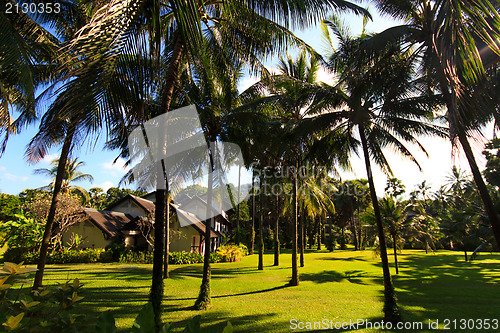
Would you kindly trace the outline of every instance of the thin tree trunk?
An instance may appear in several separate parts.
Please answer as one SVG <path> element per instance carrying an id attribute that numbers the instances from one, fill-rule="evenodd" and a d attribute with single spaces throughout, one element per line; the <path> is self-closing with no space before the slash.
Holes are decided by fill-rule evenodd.
<path id="1" fill-rule="evenodd" d="M 163 256 L 164 242 L 163 236 L 164 238 L 165 202 L 165 190 L 163 189 L 165 182 L 163 170 L 161 167 L 157 167 L 157 183 L 155 197 L 156 202 L 155 205 L 154 241 L 153 258 L 153 263 L 152 284 L 150 294 L 150 298 L 153 308 L 155 321 L 157 328 L 161 327 L 161 306 L 163 295 L 163 270 L 164 260 Z"/>
<path id="2" fill-rule="evenodd" d="M 50 240 L 52 235 L 53 226 L 58 202 L 68 157 L 70 152 L 75 129 L 75 127 L 70 127 L 65 138 L 59 159 L 56 177 L 52 196 L 52 200 L 47 219 L 42 240 L 37 268 L 34 281 L 33 289 L 36 290 L 42 286 L 44 272 Z"/>
<path id="3" fill-rule="evenodd" d="M 382 221 L 381 215 L 371 170 L 370 156 L 368 150 L 368 145 L 363 126 L 359 125 L 359 132 L 362 144 L 367 175 L 369 183 L 369 188 L 375 215 L 379 239 L 380 249 L 380 254 L 382 263 L 384 282 L 384 320 L 392 322 L 400 322 L 400 315 L 396 300 L 395 290 L 393 286 L 389 268 L 386 244 Z"/>
<path id="4" fill-rule="evenodd" d="M 258 259 L 258 270 L 263 270 L 263 255 L 264 251 L 263 230 L 263 206 L 262 202 L 263 194 L 262 177 L 261 175 L 260 184 L 259 205 L 259 235 L 258 254 L 259 258 Z"/>
<path id="5" fill-rule="evenodd" d="M 251 223 L 250 240 L 250 244 L 249 255 L 253 255 L 254 251 L 255 241 L 255 216 L 256 212 L 255 205 L 255 174 L 253 171 L 252 176 L 252 216 Z"/>
<path id="6" fill-rule="evenodd" d="M 298 219 L 298 198 L 297 200 L 298 192 L 298 163 L 296 163 L 293 178 L 293 222 L 292 229 L 293 227 L 292 238 L 292 277 L 290 283 L 291 286 L 299 286 L 299 278 L 297 260 L 297 247 L 298 239 L 297 235 Z"/>
<path id="7" fill-rule="evenodd" d="M 465 153 L 471 169 L 474 179 L 487 213 L 493 232 L 498 247 L 500 247 L 500 221 L 492 200 L 483 178 L 477 164 L 468 140 L 466 135 L 460 129 L 459 132 L 458 137 Z"/>
<path id="8" fill-rule="evenodd" d="M 240 203 L 241 179 L 241 164 L 238 169 L 238 188 L 237 207 L 237 224 L 235 242 L 237 246 L 240 242 Z"/>
<path id="9" fill-rule="evenodd" d="M 497 245 L 500 249 L 500 221 L 493 204 L 492 200 L 477 164 L 471 148 L 466 134 L 460 124 L 453 124 L 453 122 L 449 125 L 457 128 L 453 128 L 457 131 L 458 138 L 466 155 L 475 182 L 486 210 L 493 232 Z M 442 65 L 438 65 L 438 69 L 439 81 L 441 90 L 443 93 L 449 115 L 457 117 L 459 113 L 456 95 L 447 88 L 450 88 Z"/>
<path id="10" fill-rule="evenodd" d="M 276 195 L 276 208 L 275 212 L 276 212 L 275 224 L 274 245 L 274 266 L 279 266 L 280 247 L 279 236 L 279 197 L 280 196 Z"/>
<path id="11" fill-rule="evenodd" d="M 394 234 L 392 235 L 393 241 L 393 248 L 395 263 L 395 268 L 396 274 L 399 274 L 398 266 L 397 253 L 396 235 Z"/>
<path id="12" fill-rule="evenodd" d="M 164 262 L 163 277 L 164 279 L 169 278 L 169 247 L 170 239 L 169 235 L 170 227 L 169 229 L 170 217 L 170 207 L 169 202 L 170 204 L 169 196 L 170 194 L 168 188 L 168 179 L 166 183 L 167 188 L 166 193 L 167 193 L 167 197 L 165 211 L 165 224 L 164 245 Z"/>
<path id="13" fill-rule="evenodd" d="M 212 205 L 213 185 L 213 180 L 214 164 L 213 160 L 215 145 L 215 141 L 210 143 L 210 171 L 208 178 L 207 201 L 206 215 L 207 219 L 205 221 L 205 249 L 204 254 L 203 277 L 198 298 L 195 303 L 194 307 L 199 310 L 206 310 L 211 304 L 210 273 L 211 275 L 210 266 L 211 238 L 211 230 L 212 222 L 215 226 L 215 217 L 207 218 L 213 214 L 211 210 Z"/>
<path id="14" fill-rule="evenodd" d="M 155 197 L 156 203 L 154 232 L 155 236 L 153 258 L 153 274 L 150 295 L 150 300 L 152 303 L 157 331 L 161 325 L 161 304 L 163 296 L 163 275 L 162 273 L 164 261 L 163 254 L 163 242 L 165 218 L 164 210 L 165 202 L 165 193 L 163 189 L 164 183 L 160 184 L 161 180 L 165 181 L 161 168 L 158 168 L 157 177 L 157 188 Z M 178 77 L 178 71 L 180 62 L 184 47 L 181 37 L 178 35 L 174 48 L 172 56 L 165 79 L 166 83 L 162 94 L 161 111 L 166 114 L 169 110 L 176 81 Z"/>
<path id="15" fill-rule="evenodd" d="M 465 262 L 467 262 L 468 261 L 467 250 L 464 249 Z"/>
<path id="16" fill-rule="evenodd" d="M 321 215 L 318 215 L 317 233 L 317 249 L 318 251 L 321 250 L 321 229 L 322 231 L 321 224 Z"/>
<path id="17" fill-rule="evenodd" d="M 304 205 L 302 202 L 301 209 L 300 224 L 299 229 L 300 227 L 299 234 L 299 241 L 300 259 L 300 267 L 304 267 L 305 262 L 304 259 L 305 239 L 305 227 L 304 229 L 305 221 L 305 212 Z"/>

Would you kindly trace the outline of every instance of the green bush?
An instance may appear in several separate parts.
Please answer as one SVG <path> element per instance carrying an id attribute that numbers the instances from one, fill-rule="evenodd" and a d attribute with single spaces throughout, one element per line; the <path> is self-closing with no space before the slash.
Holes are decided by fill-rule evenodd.
<path id="1" fill-rule="evenodd" d="M 201 254 L 182 251 L 183 252 L 173 252 L 169 253 L 169 264 L 177 264 L 175 265 L 202 263 L 203 261 L 203 257 Z"/>
<path id="2" fill-rule="evenodd" d="M 210 253 L 210 263 L 215 263 L 220 262 L 222 258 L 221 257 L 217 252 L 213 252 L 215 253 Z"/>
<path id="3" fill-rule="evenodd" d="M 124 253 L 120 255 L 119 260 L 120 263 L 128 263 L 147 264 L 152 264 L 153 262 L 153 252 L 137 252 L 129 250 Z"/>
<path id="4" fill-rule="evenodd" d="M 112 252 L 102 249 L 95 249 L 73 250 L 68 250 L 64 249 L 59 251 L 48 253 L 47 259 L 47 263 L 52 264 L 84 263 L 109 262 L 111 261 Z M 27 252 L 22 254 L 20 261 L 24 261 L 26 263 L 33 264 L 38 262 L 39 256 L 39 252 Z M 7 261 L 5 257 L 3 258 Z"/>
<path id="5" fill-rule="evenodd" d="M 220 246 L 216 251 L 216 252 L 220 257 L 220 262 L 235 262 L 240 261 L 242 257 L 248 255 L 248 248 L 244 245 L 240 243 L 239 245 L 231 244 Z"/>

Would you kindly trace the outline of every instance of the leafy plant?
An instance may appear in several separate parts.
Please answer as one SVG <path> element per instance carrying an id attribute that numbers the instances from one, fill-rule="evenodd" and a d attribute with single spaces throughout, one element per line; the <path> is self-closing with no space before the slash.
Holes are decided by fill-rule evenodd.
<path id="1" fill-rule="evenodd" d="M 37 332 L 46 332 L 78 330 L 77 322 L 81 317 L 69 313 L 75 304 L 84 298 L 78 294 L 82 285 L 78 279 L 61 284 L 55 289 L 42 288 L 29 292 L 22 289 L 23 284 L 30 283 L 26 279 L 29 273 L 37 269 L 22 267 L 23 263 L 17 264 L 6 262 L 0 272 L 0 315 L 1 326 L 0 331 Z M 21 288 L 14 289 L 13 285 L 21 283 Z"/>

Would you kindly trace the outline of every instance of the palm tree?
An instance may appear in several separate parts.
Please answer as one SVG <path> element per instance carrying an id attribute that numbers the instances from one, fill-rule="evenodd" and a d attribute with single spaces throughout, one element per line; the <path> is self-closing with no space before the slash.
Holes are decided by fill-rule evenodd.
<path id="1" fill-rule="evenodd" d="M 217 60 L 229 65 L 228 58 L 242 60 L 254 70 L 267 73 L 260 61 L 261 57 L 267 55 L 276 50 L 282 50 L 289 44 L 307 46 L 290 32 L 287 27 L 296 25 L 305 26 L 316 21 L 329 10 L 337 7 L 350 9 L 356 12 L 365 12 L 362 8 L 342 0 L 326 0 L 300 3 L 272 1 L 246 2 L 234 0 L 228 2 L 210 1 L 199 4 L 193 1 L 181 1 L 171 0 L 165 3 L 158 2 L 148 3 L 143 0 L 133 0 L 127 1 L 115 0 L 107 4 L 94 20 L 83 29 L 79 39 L 73 45 L 81 52 L 107 51 L 104 55 L 98 54 L 97 62 L 107 60 L 129 48 L 137 48 L 137 38 L 144 35 L 133 28 L 140 21 L 142 8 L 150 9 L 143 17 L 148 23 L 149 43 L 152 54 L 159 54 L 162 49 L 161 41 L 173 41 L 166 72 L 164 78 L 165 84 L 160 92 L 160 109 L 163 114 L 169 111 L 182 57 L 185 53 L 197 59 L 205 66 Z M 161 264 L 162 251 L 156 245 L 151 296 L 158 328 L 160 317 L 160 306 L 162 293 Z M 163 230 L 164 220 L 164 191 L 156 190 L 156 203 L 155 228 Z M 163 232 L 155 230 L 155 241 L 161 244 Z M 212 42 L 208 44 L 209 54 L 205 46 L 207 35 Z M 157 178 L 159 182 L 163 175 L 158 174 Z"/>
<path id="2" fill-rule="evenodd" d="M 85 162 L 80 161 L 76 158 L 72 159 L 70 158 L 67 162 L 65 168 L 62 182 L 60 191 L 62 194 L 71 193 L 75 194 L 81 197 L 83 203 L 89 202 L 90 198 L 88 191 L 81 187 L 72 185 L 72 183 L 83 181 L 88 181 L 92 183 L 94 179 L 92 175 L 88 174 L 85 174 L 77 170 L 82 167 L 85 166 Z M 48 187 L 53 190 L 57 174 L 57 171 L 59 163 L 59 159 L 56 159 L 50 162 L 54 166 L 50 169 L 44 168 L 35 169 L 34 173 L 47 176 L 54 178 Z"/>
<path id="3" fill-rule="evenodd" d="M 403 142 L 415 144 L 425 152 L 415 135 L 446 135 L 445 129 L 429 122 L 437 103 L 434 99 L 422 94 L 418 82 L 415 78 L 415 69 L 408 54 L 402 53 L 394 44 L 382 50 L 375 56 L 369 55 L 360 48 L 360 44 L 369 36 L 363 31 L 359 38 L 352 38 L 337 18 L 326 22 L 337 38 L 340 45 L 329 59 L 329 68 L 339 74 L 339 82 L 334 86 L 325 85 L 320 89 L 315 89 L 316 100 L 314 106 L 318 115 L 309 119 L 304 125 L 308 129 L 315 128 L 317 132 L 326 132 L 322 139 L 317 142 L 323 146 L 332 145 L 344 150 L 346 154 L 362 149 L 379 239 L 384 279 L 385 295 L 384 311 L 386 320 L 396 321 L 400 318 L 388 264 L 385 237 L 381 214 L 373 178 L 371 162 L 372 160 L 388 174 L 392 172 L 383 151 L 388 146 L 418 164 Z M 335 139 L 339 131 L 348 136 L 347 140 L 339 141 Z M 325 28 L 327 40 L 332 40 L 329 31 Z"/>
<path id="4" fill-rule="evenodd" d="M 391 28 L 383 32 L 371 42 L 379 44 L 383 40 L 400 40 L 409 46 L 415 46 L 415 51 L 420 57 L 423 70 L 426 74 L 431 87 L 438 87 L 443 96 L 447 109 L 447 118 L 450 128 L 450 138 L 453 146 L 459 142 L 469 163 L 474 179 L 479 191 L 493 230 L 497 244 L 500 244 L 500 221 L 474 156 L 468 137 L 474 135 L 487 121 L 492 119 L 492 108 L 488 106 L 487 95 L 479 89 L 480 82 L 485 80 L 485 66 L 495 63 L 500 52 L 498 40 L 500 36 L 500 18 L 497 1 L 470 1 L 430 0 L 424 1 L 376 0 L 376 6 L 381 12 L 404 21 L 403 25 Z"/>
<path id="5" fill-rule="evenodd" d="M 1 2 L 4 8 L 0 14 L 0 52 L 1 56 L 0 61 L 0 133 L 3 137 L 0 146 L 0 155 L 4 152 L 9 136 L 20 132 L 22 128 L 36 120 L 37 116 L 35 108 L 36 102 L 35 90 L 53 80 L 56 75 L 54 71 L 57 53 L 60 42 L 43 27 L 47 24 L 53 24 L 57 19 L 57 14 L 42 13 L 31 15 L 22 11 L 11 9 L 9 13 L 7 5 L 13 2 Z M 52 1 L 51 6 L 61 6 L 61 1 Z M 17 119 L 13 119 L 12 109 L 19 115 Z M 64 13 L 64 7 L 58 7 L 63 9 L 62 16 Z"/>

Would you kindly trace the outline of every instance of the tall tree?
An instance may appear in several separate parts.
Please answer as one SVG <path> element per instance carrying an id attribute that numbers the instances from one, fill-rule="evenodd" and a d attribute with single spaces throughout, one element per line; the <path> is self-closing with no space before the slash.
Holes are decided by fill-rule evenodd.
<path id="1" fill-rule="evenodd" d="M 381 40 L 400 40 L 408 46 L 415 46 L 415 50 L 420 55 L 422 68 L 427 74 L 430 85 L 439 88 L 447 108 L 447 118 L 450 128 L 452 145 L 460 144 L 468 161 L 491 225 L 497 244 L 500 244 L 500 220 L 495 210 L 493 203 L 478 166 L 468 139 L 479 130 L 482 124 L 493 118 L 492 108 L 488 106 L 488 94 L 479 89 L 481 81 L 485 81 L 485 67 L 497 62 L 500 51 L 499 45 L 500 27 L 499 2 L 494 0 L 472 1 L 431 0 L 423 1 L 376 0 L 376 6 L 381 12 L 402 20 L 405 24 L 385 30 L 371 42 L 380 44 Z"/>
<path id="2" fill-rule="evenodd" d="M 372 172 L 372 160 L 388 174 L 392 172 L 382 149 L 390 147 L 412 161 L 417 162 L 403 142 L 415 144 L 425 152 L 415 136 L 420 135 L 446 135 L 445 129 L 429 122 L 437 103 L 431 96 L 423 95 L 418 81 L 415 77 L 415 68 L 409 55 L 400 51 L 397 46 L 391 45 L 381 50 L 376 56 L 370 55 L 359 46 L 369 35 L 363 30 L 360 37 L 352 37 L 339 20 L 335 18 L 326 22 L 337 38 L 339 45 L 332 54 L 329 60 L 329 68 L 339 74 L 339 82 L 334 86 L 325 85 L 320 89 L 315 89 L 316 98 L 315 105 L 318 115 L 309 119 L 304 126 L 308 128 L 316 128 L 318 132 L 329 131 L 318 143 L 323 145 L 332 144 L 339 145 L 346 152 L 356 151 L 361 145 L 367 174 L 371 199 L 373 204 L 381 250 L 381 256 L 384 279 L 384 309 L 385 319 L 392 322 L 400 320 L 399 310 L 396 303 L 396 298 L 389 269 L 383 224 Z M 349 138 L 341 143 L 335 140 L 338 130 L 348 134 Z M 326 39 L 332 41 L 329 30 L 325 27 Z M 355 134 L 356 130 L 359 140 Z"/>

